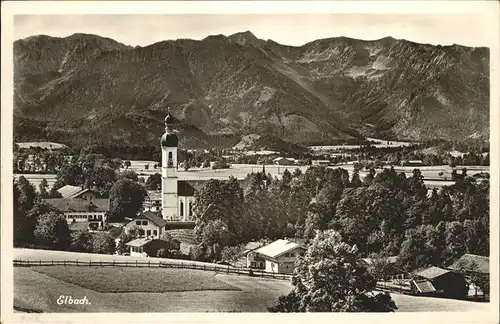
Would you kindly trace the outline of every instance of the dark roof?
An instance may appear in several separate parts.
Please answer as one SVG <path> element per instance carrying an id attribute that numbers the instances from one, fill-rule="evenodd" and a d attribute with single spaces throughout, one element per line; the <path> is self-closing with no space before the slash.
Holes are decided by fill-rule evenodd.
<path id="1" fill-rule="evenodd" d="M 489 273 L 489 257 L 482 256 L 471 254 L 465 254 L 458 260 L 452 265 L 448 268 L 454 270 L 458 270 L 462 268 L 467 271 L 481 273 Z"/>
<path id="2" fill-rule="evenodd" d="M 45 199 L 46 202 L 52 205 L 58 209 L 64 212 L 105 212 L 109 211 L 109 199 L 94 199 L 91 201 L 76 198 L 76 199 L 53 198 L 51 199 Z"/>
<path id="3" fill-rule="evenodd" d="M 165 133 L 161 138 L 161 142 L 160 140 L 161 146 L 168 147 L 177 147 L 178 145 L 178 138 L 176 134 L 172 134 L 172 133 L 169 134 Z"/>
<path id="4" fill-rule="evenodd" d="M 69 199 L 72 198 L 76 198 L 80 196 L 84 193 L 89 192 L 93 193 L 97 195 L 97 193 L 96 193 L 92 190 L 88 189 L 85 189 L 81 190 L 77 192 L 66 197 L 62 197 L 65 198 Z"/>
<path id="5" fill-rule="evenodd" d="M 434 279 L 443 275 L 450 272 L 449 270 L 444 269 L 437 267 L 433 266 L 428 268 L 427 268 L 417 273 L 418 276 L 428 279 Z"/>
<path id="6" fill-rule="evenodd" d="M 155 213 L 150 211 L 146 211 L 131 221 L 133 221 L 139 219 L 147 219 L 151 221 L 160 227 L 164 227 L 167 223 L 167 221 L 158 216 L 159 215 Z"/>
<path id="7" fill-rule="evenodd" d="M 195 192 L 195 191 L 194 187 L 185 181 L 180 180 L 180 181 L 177 182 L 178 196 L 194 196 Z"/>
<path id="8" fill-rule="evenodd" d="M 417 289 L 420 293 L 428 293 L 435 292 L 436 290 L 432 283 L 426 280 L 427 281 L 413 281 Z"/>

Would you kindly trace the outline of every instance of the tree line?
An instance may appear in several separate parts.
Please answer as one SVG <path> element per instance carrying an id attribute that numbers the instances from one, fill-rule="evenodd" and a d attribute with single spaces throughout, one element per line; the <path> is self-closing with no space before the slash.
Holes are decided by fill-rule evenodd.
<path id="1" fill-rule="evenodd" d="M 399 267 L 409 272 L 429 265 L 446 266 L 466 253 L 489 256 L 489 181 L 476 182 L 474 178 L 466 176 L 460 177 L 454 185 L 429 192 L 418 169 L 409 177 L 392 169 L 387 169 L 377 174 L 372 169 L 362 182 L 356 170 L 350 178 L 346 170 L 321 167 L 310 167 L 305 173 L 296 170 L 293 174 L 286 170 L 280 180 L 262 172 L 250 174 L 241 185 L 234 177 L 228 181 L 210 180 L 195 194 L 195 211 L 196 219 L 195 234 L 198 241 L 198 248 L 207 259 L 220 259 L 220 252 L 226 247 L 266 238 L 272 240 L 285 237 L 312 239 L 318 231 L 332 229 L 338 232 L 346 243 L 357 247 L 361 256 L 399 256 Z"/>

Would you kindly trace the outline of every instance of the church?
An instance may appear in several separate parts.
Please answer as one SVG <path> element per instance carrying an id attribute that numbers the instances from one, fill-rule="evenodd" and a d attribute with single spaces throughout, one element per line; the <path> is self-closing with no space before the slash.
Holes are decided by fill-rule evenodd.
<path id="1" fill-rule="evenodd" d="M 165 132 L 161 138 L 160 142 L 162 153 L 161 174 L 162 178 L 161 187 L 161 210 L 162 218 L 167 221 L 188 222 L 194 221 L 194 196 L 195 190 L 191 184 L 187 181 L 179 180 L 177 176 L 178 154 L 178 141 L 177 130 L 174 129 L 174 119 L 169 112 L 165 119 Z"/>

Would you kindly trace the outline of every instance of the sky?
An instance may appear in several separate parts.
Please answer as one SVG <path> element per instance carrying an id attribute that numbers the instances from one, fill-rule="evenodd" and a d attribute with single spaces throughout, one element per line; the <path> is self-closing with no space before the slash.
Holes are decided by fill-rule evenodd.
<path id="1" fill-rule="evenodd" d="M 468 46 L 489 46 L 491 39 L 489 22 L 478 14 L 453 13 L 449 14 L 313 14 L 221 14 L 129 15 L 15 15 L 14 20 L 14 38 L 18 39 L 41 34 L 58 37 L 63 37 L 78 33 L 94 34 L 111 38 L 127 45 L 136 46 L 145 46 L 160 41 L 187 38 L 199 40 L 209 35 L 228 35 L 248 30 L 261 39 L 270 39 L 285 45 L 299 46 L 317 39 L 341 36 L 367 40 L 379 39 L 389 36 L 421 43 L 448 45 L 457 44 Z"/>

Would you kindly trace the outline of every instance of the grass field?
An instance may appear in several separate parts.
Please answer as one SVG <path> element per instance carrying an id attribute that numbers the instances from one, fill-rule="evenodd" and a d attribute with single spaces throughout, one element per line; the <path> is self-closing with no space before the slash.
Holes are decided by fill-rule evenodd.
<path id="1" fill-rule="evenodd" d="M 221 290 L 239 290 L 239 289 L 215 278 L 214 272 L 184 269 L 180 272 L 178 269 L 138 268 L 100 267 L 82 267 L 46 266 L 44 267 L 36 267 L 30 268 L 34 271 L 45 274 L 62 281 L 73 284 L 102 293 L 127 292 L 161 292 L 184 291 Z"/>
<path id="2" fill-rule="evenodd" d="M 161 293 L 151 292 L 103 293 L 60 280 L 45 274 L 35 271 L 31 268 L 25 268 L 15 267 L 14 272 L 14 305 L 17 310 L 45 312 L 266 312 L 267 307 L 275 303 L 278 297 L 290 292 L 291 286 L 289 281 L 255 278 L 244 276 L 207 273 L 206 281 L 217 281 L 234 288 L 229 290 L 170 291 Z M 91 305 L 58 305 L 56 302 L 60 295 L 70 295 L 74 298 L 82 298 L 86 296 Z M 185 270 L 172 270 L 176 271 L 168 281 L 175 281 Z M 90 268 L 86 271 L 80 267 L 84 275 L 92 276 L 94 268 Z M 111 274 L 108 279 L 114 281 L 119 278 Z M 166 269 L 151 269 L 159 273 Z M 127 267 L 126 272 L 133 269 Z M 119 284 L 127 285 L 127 282 Z"/>

